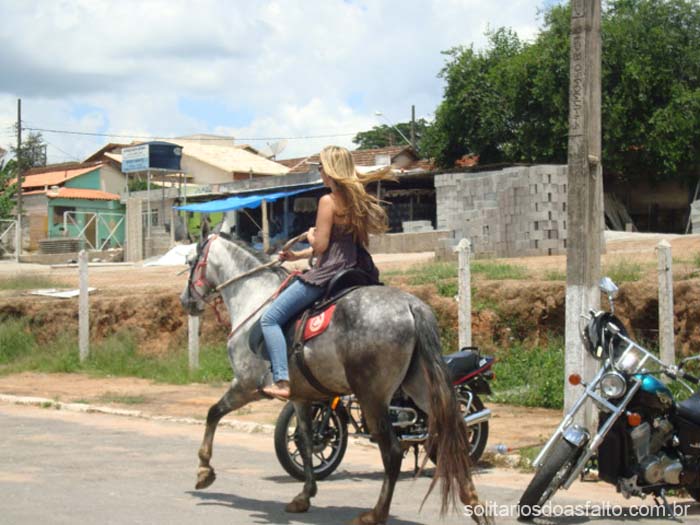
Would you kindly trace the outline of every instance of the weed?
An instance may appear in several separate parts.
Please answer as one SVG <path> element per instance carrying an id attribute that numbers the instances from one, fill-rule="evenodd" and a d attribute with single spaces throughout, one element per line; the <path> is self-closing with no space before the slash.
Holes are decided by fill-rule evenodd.
<path id="1" fill-rule="evenodd" d="M 544 279 L 548 281 L 566 281 L 567 276 L 565 271 L 557 270 L 547 270 L 544 275 Z"/>
<path id="2" fill-rule="evenodd" d="M 445 297 L 453 297 L 458 295 L 458 283 L 454 280 L 445 280 L 437 283 L 437 289 L 438 295 Z"/>
<path id="3" fill-rule="evenodd" d="M 73 334 L 65 334 L 50 342 L 40 345 L 30 333 L 27 324 L 21 321 L 11 321 L 0 324 L 0 373 L 7 374 L 25 371 L 52 372 L 84 372 L 99 376 L 130 376 L 177 384 L 196 382 L 218 383 L 231 380 L 232 375 L 225 344 L 200 347 L 200 369 L 193 371 L 189 370 L 187 352 L 185 348 L 175 349 L 162 356 L 145 355 L 138 351 L 136 342 L 132 336 L 125 332 L 120 332 L 109 337 L 100 342 L 91 345 L 88 359 L 82 364 L 79 360 L 77 337 Z"/>
<path id="4" fill-rule="evenodd" d="M 20 320 L 11 319 L 3 321 L 0 325 L 0 365 L 5 365 L 16 359 L 29 354 L 36 345 L 36 341 L 25 323 Z"/>
<path id="5" fill-rule="evenodd" d="M 473 261 L 471 264 L 471 272 L 475 274 L 481 274 L 485 279 L 492 280 L 501 280 L 505 279 L 522 280 L 528 278 L 528 273 L 526 268 L 521 266 L 504 263 L 497 263 L 489 261 Z"/>
<path id="6" fill-rule="evenodd" d="M 625 282 L 634 282 L 640 280 L 642 276 L 642 266 L 638 263 L 622 260 L 609 265 L 606 265 L 603 270 L 603 274 L 609 277 L 617 284 Z"/>
<path id="7" fill-rule="evenodd" d="M 551 408 L 561 408 L 563 404 L 564 370 L 564 356 L 563 341 L 554 337 L 546 347 L 527 348 L 518 343 L 508 349 L 500 351 L 497 355 L 498 360 L 494 366 L 494 370 L 497 379 L 492 384 L 494 392 L 493 401 L 528 406 L 537 406 Z"/>
<path id="8" fill-rule="evenodd" d="M 37 289 L 60 288 L 65 288 L 66 284 L 55 280 L 47 276 L 20 274 L 16 274 L 12 276 L 0 278 L 0 290 L 30 290 Z"/>
<path id="9" fill-rule="evenodd" d="M 416 266 L 408 270 L 407 274 L 411 275 L 409 282 L 410 285 L 418 285 L 436 283 L 445 279 L 456 279 L 458 271 L 456 263 L 444 262 L 430 263 Z"/>
<path id="10" fill-rule="evenodd" d="M 692 260 L 694 266 L 698 268 L 700 268 L 700 252 L 696 253 L 695 253 Z"/>

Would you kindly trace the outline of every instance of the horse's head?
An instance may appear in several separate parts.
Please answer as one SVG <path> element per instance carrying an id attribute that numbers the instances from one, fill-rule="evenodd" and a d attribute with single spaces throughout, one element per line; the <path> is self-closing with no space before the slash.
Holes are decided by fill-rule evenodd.
<path id="1" fill-rule="evenodd" d="M 207 223 L 204 220 L 200 240 L 197 245 L 195 254 L 190 257 L 188 261 L 190 268 L 187 284 L 180 297 L 180 301 L 186 312 L 190 315 L 199 315 L 204 311 L 206 303 L 214 295 L 216 287 L 212 282 L 211 278 L 208 274 L 209 251 L 213 242 L 215 242 L 216 236 L 210 236 Z"/>

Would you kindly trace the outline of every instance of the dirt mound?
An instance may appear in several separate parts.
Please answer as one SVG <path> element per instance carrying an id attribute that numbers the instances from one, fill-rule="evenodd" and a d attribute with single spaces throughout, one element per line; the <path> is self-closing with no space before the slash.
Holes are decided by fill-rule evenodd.
<path id="1" fill-rule="evenodd" d="M 540 281 L 484 281 L 479 284 L 472 320 L 473 343 L 492 352 L 515 341 L 525 341 L 529 344 L 541 344 L 553 335 L 563 335 L 565 314 L 565 286 L 562 282 Z M 126 331 L 138 342 L 141 350 L 150 353 L 158 353 L 187 344 L 187 319 L 175 292 L 152 292 L 142 294 L 90 296 L 90 325 L 91 339 L 97 341 L 118 332 Z M 16 296 L 0 298 L 0 319 L 19 318 L 26 320 L 39 341 L 51 341 L 65 332 L 78 333 L 78 301 Z M 653 344 L 658 337 L 658 300 L 656 285 L 646 280 L 634 283 L 625 283 L 616 302 L 617 313 L 628 326 L 632 335 L 640 341 Z M 675 285 L 676 344 L 679 354 L 687 355 L 700 345 L 700 278 L 680 282 Z M 404 287 L 430 304 L 436 312 L 443 335 L 443 342 L 447 348 L 457 349 L 458 306 L 454 299 L 439 296 L 432 285 Z M 212 310 L 208 308 L 200 325 L 203 344 L 226 341 L 228 327 L 218 322 Z M 476 308 L 481 303 L 489 306 Z"/>

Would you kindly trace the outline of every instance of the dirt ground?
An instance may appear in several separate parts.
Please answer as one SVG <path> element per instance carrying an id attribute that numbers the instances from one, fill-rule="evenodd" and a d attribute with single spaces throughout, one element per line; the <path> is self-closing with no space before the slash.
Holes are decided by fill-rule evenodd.
<path id="1" fill-rule="evenodd" d="M 0 394 L 40 397 L 68 403 L 78 402 L 139 411 L 146 415 L 184 417 L 205 420 L 208 408 L 226 391 L 226 385 L 215 386 L 198 384 L 182 385 L 167 385 L 136 378 L 96 378 L 81 374 L 53 374 L 23 373 L 0 377 Z M 489 446 L 503 444 L 512 449 L 540 444 L 545 441 L 557 425 L 561 417 L 559 410 L 537 409 L 490 403 L 486 405 L 493 411 L 489 432 Z M 273 425 L 283 405 L 280 401 L 262 400 L 248 405 L 230 415 L 228 419 Z M 532 421 L 532 425 L 523 425 L 523 420 Z"/>
<path id="2" fill-rule="evenodd" d="M 102 337 L 118 330 L 129 330 L 144 343 L 145 351 L 161 353 L 186 340 L 186 318 L 179 304 L 178 296 L 188 278 L 181 267 L 144 267 L 139 265 L 124 264 L 113 266 L 90 266 L 89 283 L 98 289 L 91 297 L 91 337 Z M 653 332 L 657 314 L 656 244 L 663 238 L 671 243 L 674 259 L 676 330 L 679 347 L 683 353 L 696 352 L 700 343 L 700 268 L 700 235 L 628 235 L 610 235 L 602 262 L 604 268 L 621 262 L 641 264 L 643 276 L 640 281 L 623 285 L 618 303 L 619 314 L 644 336 Z M 566 256 L 542 256 L 498 261 L 526 267 L 531 277 L 526 281 L 476 281 L 476 297 L 499 303 L 498 314 L 488 308 L 473 314 L 473 331 L 476 344 L 483 346 L 518 337 L 535 340 L 551 332 L 563 331 L 565 295 L 564 282 L 547 276 L 553 272 L 564 274 L 566 267 Z M 38 396 L 65 401 L 81 401 L 129 408 L 151 414 L 204 418 L 208 408 L 225 390 L 225 386 L 190 385 L 178 386 L 159 384 L 132 378 L 93 378 L 81 375 L 18 374 L 0 377 L 0 393 Z M 30 296 L 23 292 L 0 291 L 0 318 L 21 317 L 28 319 L 37 336 L 46 340 L 65 330 L 77 330 L 77 301 Z M 559 411 L 492 405 L 493 415 L 489 443 L 517 447 L 538 444 L 555 427 L 560 416 Z M 0 279 L 29 274 L 45 276 L 70 288 L 78 287 L 77 268 L 57 268 L 0 261 Z M 273 424 L 282 404 L 272 401 L 260 401 L 231 415 L 237 419 Z M 401 269 L 431 260 L 432 253 L 376 255 L 375 260 L 382 271 Z M 434 308 L 449 311 L 448 321 L 456 324 L 456 305 L 453 299 L 437 296 L 424 288 L 417 288 L 416 293 L 429 299 Z M 202 341 L 221 339 L 225 332 L 208 311 L 202 324 Z"/>

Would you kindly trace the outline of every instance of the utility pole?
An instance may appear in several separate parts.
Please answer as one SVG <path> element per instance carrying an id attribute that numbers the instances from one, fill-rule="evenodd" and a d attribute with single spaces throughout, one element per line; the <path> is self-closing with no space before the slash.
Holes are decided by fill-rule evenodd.
<path id="1" fill-rule="evenodd" d="M 411 126 L 410 130 L 411 144 L 414 151 L 417 151 L 416 135 L 415 122 L 415 105 L 411 105 Z"/>
<path id="2" fill-rule="evenodd" d="M 22 130 L 21 107 L 21 99 L 17 99 L 17 152 L 16 156 L 17 174 L 17 224 L 16 226 L 18 234 L 16 236 L 18 245 L 16 248 L 18 255 L 21 254 L 22 248 L 22 241 L 23 237 L 22 232 L 22 183 L 23 179 L 22 174 L 21 158 Z"/>
<path id="3" fill-rule="evenodd" d="M 582 314 L 587 314 L 589 309 L 597 310 L 600 305 L 600 294 L 598 287 L 600 272 L 600 259 L 603 242 L 603 198 L 601 152 L 601 41 L 600 32 L 601 0 L 572 0 L 571 27 L 569 109 L 567 224 L 567 266 L 565 356 L 565 377 L 575 373 L 580 375 L 586 380 L 590 380 L 595 372 L 596 362 L 585 350 L 579 335 L 579 322 Z M 574 387 L 566 382 L 565 387 L 564 411 L 570 410 L 580 394 L 580 387 Z M 592 427 L 595 415 L 589 406 L 585 415 L 577 423 Z"/>

